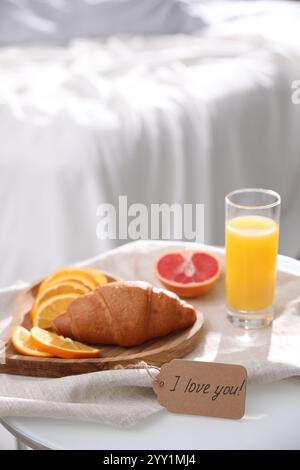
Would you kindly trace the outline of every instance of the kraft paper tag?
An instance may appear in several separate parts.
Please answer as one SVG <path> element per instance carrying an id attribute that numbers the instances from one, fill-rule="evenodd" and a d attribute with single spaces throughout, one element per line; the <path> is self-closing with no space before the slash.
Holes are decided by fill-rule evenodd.
<path id="1" fill-rule="evenodd" d="M 218 363 L 213 363 L 175 359 L 170 362 L 163 365 L 153 385 L 154 390 L 157 395 L 159 403 L 171 412 L 232 419 L 239 419 L 243 417 L 245 412 L 246 386 L 247 384 L 247 371 L 243 366 Z"/>

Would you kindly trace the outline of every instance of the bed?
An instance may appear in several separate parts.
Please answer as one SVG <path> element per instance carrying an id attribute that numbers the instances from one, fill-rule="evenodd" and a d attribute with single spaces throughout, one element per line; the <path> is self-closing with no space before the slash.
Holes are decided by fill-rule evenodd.
<path id="1" fill-rule="evenodd" d="M 0 287 L 21 279 L 32 280 L 59 266 L 86 258 L 119 244 L 120 240 L 104 240 L 97 237 L 97 209 L 102 202 L 117 205 L 119 196 L 126 195 L 129 203 L 203 203 L 205 207 L 205 243 L 223 244 L 224 196 L 231 190 L 242 187 L 269 187 L 280 192 L 282 199 L 281 253 L 293 256 L 300 255 L 300 105 L 293 103 L 293 83 L 300 78 L 300 3 L 287 1 L 168 1 L 149 0 L 147 10 L 127 10 L 127 29 L 120 29 L 121 20 L 112 22 L 112 36 L 108 36 L 107 19 L 101 23 L 84 21 L 85 29 L 78 33 L 75 13 L 73 28 L 50 27 L 58 24 L 54 14 L 47 27 L 28 16 L 7 7 L 15 2 L 0 2 L 0 32 L 0 181 Z M 113 9 L 107 14 L 117 16 L 116 2 L 80 2 Z M 62 16 L 70 2 L 47 2 Z M 6 27 L 1 29 L 4 16 Z M 43 10 L 39 15 L 49 14 Z"/>

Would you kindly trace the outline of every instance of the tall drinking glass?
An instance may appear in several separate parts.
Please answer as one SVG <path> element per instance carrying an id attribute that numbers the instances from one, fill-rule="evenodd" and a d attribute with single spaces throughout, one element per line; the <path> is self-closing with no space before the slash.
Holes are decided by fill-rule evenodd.
<path id="1" fill-rule="evenodd" d="M 273 308 L 276 278 L 276 264 L 279 234 L 280 196 L 274 191 L 262 189 L 242 189 L 230 193 L 225 197 L 226 219 L 226 283 L 227 315 L 230 322 L 235 325 L 245 329 L 254 329 L 269 325 L 273 319 Z"/>

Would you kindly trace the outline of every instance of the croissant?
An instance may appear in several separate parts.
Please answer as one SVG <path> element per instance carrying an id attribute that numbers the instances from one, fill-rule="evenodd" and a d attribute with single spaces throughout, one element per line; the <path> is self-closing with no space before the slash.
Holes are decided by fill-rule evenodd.
<path id="1" fill-rule="evenodd" d="M 53 330 L 58 334 L 92 344 L 111 344 L 129 347 L 141 344 L 148 340 L 164 336 L 174 331 L 183 329 L 193 324 L 197 318 L 194 307 L 185 302 L 180 300 L 178 296 L 170 292 L 155 288 L 144 282 L 130 282 L 120 281 L 107 284 L 88 294 L 82 296 L 71 303 L 65 313 L 57 317 L 52 323 Z"/>

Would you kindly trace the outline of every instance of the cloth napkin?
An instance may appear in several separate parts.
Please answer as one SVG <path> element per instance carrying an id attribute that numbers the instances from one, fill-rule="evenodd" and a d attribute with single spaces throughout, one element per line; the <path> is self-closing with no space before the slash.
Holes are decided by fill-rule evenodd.
<path id="1" fill-rule="evenodd" d="M 152 381 L 158 371 L 152 368 L 146 369 L 105 371 L 56 379 L 27 378 L 0 374 L 0 416 L 35 416 L 67 418 L 96 421 L 108 424 L 121 425 L 131 425 L 162 409 L 152 389 Z M 259 330 L 247 332 L 237 329 L 226 320 L 225 303 L 224 275 L 214 288 L 202 297 L 192 302 L 199 309 L 205 314 L 204 334 L 196 349 L 186 357 L 189 359 L 245 365 L 250 383 L 266 383 L 289 377 L 300 375 L 300 277 L 279 269 L 277 281 L 277 293 L 275 309 L 275 319 L 271 327 Z M 125 245 L 82 264 L 94 266 L 128 280 L 145 280 L 159 287 L 153 268 L 156 257 L 164 250 L 174 248 L 195 247 L 196 244 L 164 242 L 141 241 Z M 0 292 L 0 331 L 7 329 L 15 297 L 25 285 L 18 285 Z M 217 252 L 224 262 L 223 254 Z"/>

